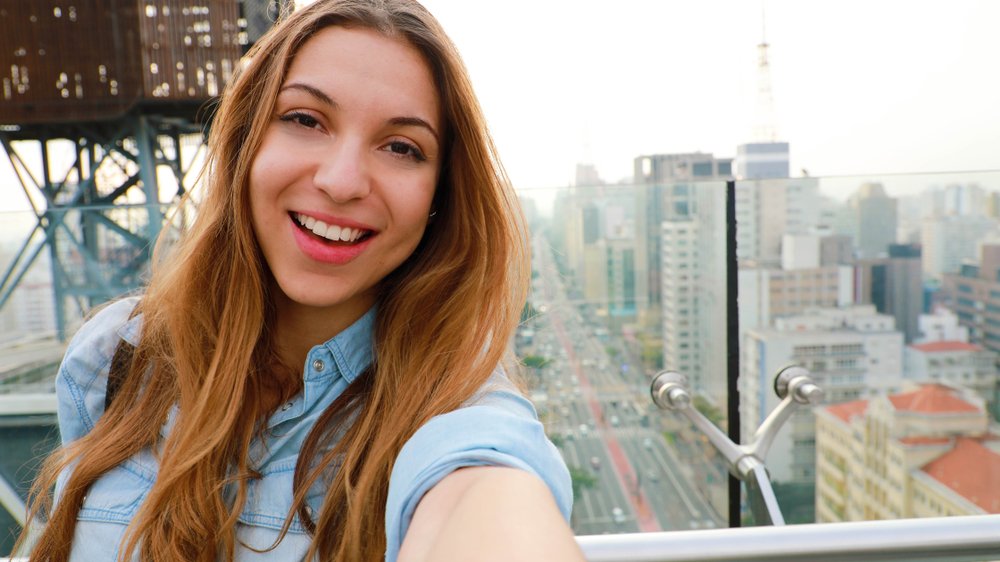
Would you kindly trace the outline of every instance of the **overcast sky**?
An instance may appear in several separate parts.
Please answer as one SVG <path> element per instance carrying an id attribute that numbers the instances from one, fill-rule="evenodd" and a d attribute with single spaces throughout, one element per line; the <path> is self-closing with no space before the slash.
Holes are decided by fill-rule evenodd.
<path id="1" fill-rule="evenodd" d="M 757 89 L 757 45 L 761 39 L 761 2 L 750 0 L 425 0 L 425 4 L 438 17 L 463 54 L 509 174 L 518 188 L 561 187 L 572 183 L 576 162 L 594 162 L 603 178 L 613 182 L 630 176 L 635 155 L 700 151 L 733 158 L 737 144 L 751 140 Z M 766 4 L 766 36 L 769 43 L 774 107 L 779 137 L 790 142 L 793 176 L 805 169 L 813 176 L 1000 169 L 1000 1 L 768 0 Z M 6 186 L 0 196 L 0 209 L 11 208 L 11 196 L 24 198 L 9 185 L 9 164 L 0 160 L 0 176 Z"/>
<path id="2" fill-rule="evenodd" d="M 464 55 L 510 175 L 518 187 L 563 186 L 572 181 L 575 163 L 589 158 L 607 181 L 631 176 L 633 158 L 641 154 L 701 151 L 732 158 L 737 144 L 751 140 L 757 89 L 757 45 L 761 39 L 761 3 L 747 0 L 508 0 L 490 3 L 464 0 L 426 0 Z M 805 167 L 812 176 L 908 172 L 999 169 L 1000 161 L 1000 1 L 771 0 L 766 3 L 766 34 L 770 53 L 773 99 L 779 137 L 791 143 L 793 176 Z"/>

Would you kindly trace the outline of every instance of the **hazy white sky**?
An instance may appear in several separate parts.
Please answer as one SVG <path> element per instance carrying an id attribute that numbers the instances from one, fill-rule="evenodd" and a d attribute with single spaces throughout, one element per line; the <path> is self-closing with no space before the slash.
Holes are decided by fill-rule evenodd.
<path id="1" fill-rule="evenodd" d="M 502 2 L 426 0 L 464 55 L 508 171 L 518 187 L 563 186 L 572 181 L 575 163 L 589 157 L 606 180 L 615 181 L 632 174 L 632 159 L 639 154 L 704 151 L 732 158 L 737 144 L 751 140 L 757 85 L 757 46 L 761 37 L 761 2 L 744 0 L 506 0 Z M 769 0 L 766 5 L 766 33 L 770 48 L 772 85 L 779 136 L 791 143 L 793 176 L 805 168 L 813 176 L 1000 168 L 1000 1 Z"/>
<path id="2" fill-rule="evenodd" d="M 440 20 L 464 56 L 508 172 L 518 188 L 561 187 L 572 183 L 576 162 L 592 161 L 606 180 L 617 181 L 631 175 L 633 157 L 643 154 L 704 151 L 720 157 L 734 157 L 736 144 L 751 140 L 757 85 L 757 45 L 761 38 L 761 2 L 752 0 L 424 0 Z M 940 0 L 767 0 L 766 15 L 778 136 L 791 143 L 793 176 L 805 168 L 814 176 L 1000 169 L 1000 0 Z M 25 208 L 11 182 L 7 158 L 0 160 L 0 209 Z"/>

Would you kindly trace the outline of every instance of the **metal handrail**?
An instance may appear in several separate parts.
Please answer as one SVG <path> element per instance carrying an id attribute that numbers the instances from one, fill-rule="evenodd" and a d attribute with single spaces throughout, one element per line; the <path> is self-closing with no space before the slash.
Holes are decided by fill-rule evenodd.
<path id="1" fill-rule="evenodd" d="M 589 562 L 843 562 L 969 562 L 1000 559 L 1000 515 L 980 515 L 915 519 L 721 529 L 582 536 L 575 537 Z M 26 558 L 0 559 L 0 562 L 27 562 Z"/>
<path id="2" fill-rule="evenodd" d="M 831 562 L 837 561 L 864 562 L 904 561 L 909 562 L 968 562 L 1000 559 L 1000 515 L 979 515 L 934 518 L 756 527 L 591 536 L 578 536 L 577 540 L 589 562 Z"/>

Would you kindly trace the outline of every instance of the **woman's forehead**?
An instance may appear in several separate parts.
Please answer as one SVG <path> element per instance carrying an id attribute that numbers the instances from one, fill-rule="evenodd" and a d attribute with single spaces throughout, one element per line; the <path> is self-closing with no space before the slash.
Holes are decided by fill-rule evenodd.
<path id="1" fill-rule="evenodd" d="M 440 95 L 430 67 L 421 52 L 409 42 L 398 36 L 389 36 L 367 27 L 329 26 L 317 32 L 305 41 L 291 61 L 282 85 L 283 92 L 293 85 L 303 83 L 322 92 L 337 104 L 371 101 L 374 97 L 400 111 L 422 113 L 421 117 L 440 124 Z"/>

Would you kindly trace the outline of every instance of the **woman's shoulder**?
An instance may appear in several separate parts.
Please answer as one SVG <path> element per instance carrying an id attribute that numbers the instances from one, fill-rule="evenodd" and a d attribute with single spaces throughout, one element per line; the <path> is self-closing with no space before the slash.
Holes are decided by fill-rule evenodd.
<path id="1" fill-rule="evenodd" d="M 559 452 L 546 436 L 533 405 L 521 392 L 500 367 L 473 397 L 458 409 L 432 418 L 407 441 L 397 457 L 390 480 L 386 517 L 387 541 L 389 552 L 396 553 L 416 506 L 423 494 L 454 470 L 471 466 L 501 466 L 521 469 L 537 476 L 548 486 L 564 516 L 568 519 L 572 505 L 571 483 L 568 471 Z"/>
<path id="2" fill-rule="evenodd" d="M 104 411 L 104 398 L 106 393 L 108 368 L 117 347 L 122 340 L 134 345 L 138 343 L 139 319 L 130 317 L 140 297 L 129 297 L 114 302 L 104 307 L 84 323 L 71 340 L 61 363 L 56 380 L 56 388 L 59 422 L 63 443 L 69 443 L 90 431 L 97 419 Z"/>

